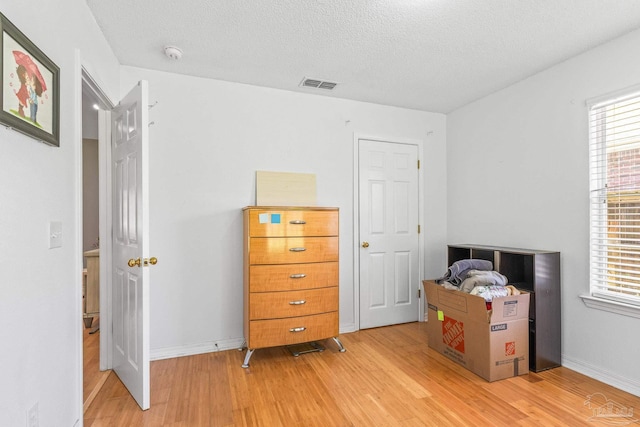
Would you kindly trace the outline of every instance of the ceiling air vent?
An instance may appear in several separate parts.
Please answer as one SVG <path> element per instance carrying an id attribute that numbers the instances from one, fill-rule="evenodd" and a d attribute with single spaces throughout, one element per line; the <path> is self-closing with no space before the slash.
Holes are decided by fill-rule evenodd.
<path id="1" fill-rule="evenodd" d="M 332 90 L 336 87 L 337 83 L 335 82 L 323 81 L 323 80 L 307 78 L 305 77 L 300 84 L 301 87 L 308 87 L 321 89 Z"/>

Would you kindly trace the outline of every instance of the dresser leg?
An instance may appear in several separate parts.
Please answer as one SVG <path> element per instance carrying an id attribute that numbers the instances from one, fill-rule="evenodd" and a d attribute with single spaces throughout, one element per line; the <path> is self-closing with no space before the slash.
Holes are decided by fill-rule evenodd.
<path id="1" fill-rule="evenodd" d="M 85 329 L 86 327 L 87 329 L 91 327 L 93 321 L 93 317 L 85 317 L 83 320 L 85 325 Z"/>
<path id="2" fill-rule="evenodd" d="M 247 351 L 245 357 L 244 362 L 242 366 L 244 368 L 248 368 L 249 366 L 249 361 L 255 349 L 251 349 L 247 348 Z"/>
<path id="3" fill-rule="evenodd" d="M 333 339 L 336 343 L 338 345 L 340 353 L 341 352 L 346 352 L 346 350 L 342 344 L 338 337 L 333 337 Z"/>

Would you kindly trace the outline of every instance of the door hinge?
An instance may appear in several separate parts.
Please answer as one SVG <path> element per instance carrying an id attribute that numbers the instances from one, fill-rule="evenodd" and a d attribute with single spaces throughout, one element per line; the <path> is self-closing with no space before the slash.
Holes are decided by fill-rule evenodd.
<path id="1" fill-rule="evenodd" d="M 422 298 L 421 297 L 421 289 L 418 289 L 418 299 Z"/>
<path id="2" fill-rule="evenodd" d="M 417 160 L 417 169 L 420 169 L 420 160 Z"/>
<path id="3" fill-rule="evenodd" d="M 418 234 L 422 233 L 421 232 L 421 227 L 422 226 L 418 225 L 417 230 L 418 230 Z"/>

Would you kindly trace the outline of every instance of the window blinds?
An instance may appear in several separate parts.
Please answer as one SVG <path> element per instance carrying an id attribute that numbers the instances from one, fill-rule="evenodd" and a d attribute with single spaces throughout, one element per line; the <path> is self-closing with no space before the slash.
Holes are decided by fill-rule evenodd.
<path id="1" fill-rule="evenodd" d="M 591 223 L 590 247 L 591 291 L 593 295 L 629 303 L 640 305 L 640 93 L 629 96 L 622 97 L 592 105 L 589 110 L 590 189 L 591 197 L 590 211 Z"/>

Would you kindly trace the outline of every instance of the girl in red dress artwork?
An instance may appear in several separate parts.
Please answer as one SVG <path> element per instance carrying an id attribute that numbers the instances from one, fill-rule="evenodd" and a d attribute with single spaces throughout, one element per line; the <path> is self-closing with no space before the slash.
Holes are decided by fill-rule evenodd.
<path id="1" fill-rule="evenodd" d="M 24 108 L 29 108 L 29 91 L 27 87 L 28 74 L 27 69 L 23 65 L 19 65 L 16 70 L 19 80 L 21 84 L 19 89 L 15 93 L 19 101 L 18 113 L 21 117 L 25 117 Z"/>

